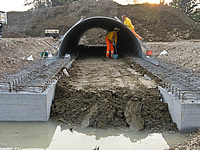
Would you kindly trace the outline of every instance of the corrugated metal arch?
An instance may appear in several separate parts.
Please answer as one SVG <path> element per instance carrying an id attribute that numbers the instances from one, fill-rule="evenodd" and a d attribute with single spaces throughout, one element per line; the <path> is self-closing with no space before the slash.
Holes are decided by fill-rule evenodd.
<path id="1" fill-rule="evenodd" d="M 112 29 L 116 27 L 120 28 L 120 31 L 118 33 L 118 42 L 117 46 L 121 47 L 120 48 L 118 51 L 120 52 L 118 53 L 123 53 L 131 55 L 137 57 L 143 57 L 141 47 L 138 41 L 134 35 L 131 30 L 130 30 L 122 23 L 116 19 L 114 19 L 109 17 L 95 16 L 97 17 L 92 17 L 84 19 L 79 20 L 76 24 L 67 31 L 63 37 L 63 40 L 60 46 L 58 54 L 58 57 L 62 57 L 67 53 L 72 53 L 72 51 L 78 44 L 82 34 L 88 30 L 92 28 L 100 28 L 104 29 L 108 32 L 114 30 Z"/>

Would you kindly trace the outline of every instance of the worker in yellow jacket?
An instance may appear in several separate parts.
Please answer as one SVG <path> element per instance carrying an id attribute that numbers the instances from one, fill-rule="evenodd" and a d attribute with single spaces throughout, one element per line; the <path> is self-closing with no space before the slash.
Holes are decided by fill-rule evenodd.
<path id="1" fill-rule="evenodd" d="M 122 15 L 122 20 L 123 20 L 125 25 L 131 30 L 138 39 L 142 40 L 142 36 L 141 38 L 135 31 L 135 29 L 133 25 L 132 24 L 131 20 L 127 17 L 124 15 Z"/>
<path id="2" fill-rule="evenodd" d="M 106 53 L 106 58 L 109 58 L 109 54 L 112 59 L 113 56 L 112 55 L 114 54 L 114 50 L 113 43 L 114 41 L 114 44 L 117 44 L 117 32 L 121 29 L 117 28 L 114 28 L 114 30 L 108 33 L 105 38 L 107 48 Z M 111 52 L 111 56 L 110 54 Z"/>

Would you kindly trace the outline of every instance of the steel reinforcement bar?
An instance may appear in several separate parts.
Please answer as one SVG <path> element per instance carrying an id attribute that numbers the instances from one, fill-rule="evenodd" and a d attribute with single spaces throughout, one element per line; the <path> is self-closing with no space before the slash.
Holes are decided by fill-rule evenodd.
<path id="1" fill-rule="evenodd" d="M 43 62 L 43 61 L 39 63 L 38 62 L 31 67 L 22 71 L 20 73 L 13 75 L 9 76 L 8 75 L 6 79 L 0 80 L 0 92 L 27 92 L 40 93 L 45 91 L 54 81 L 59 79 L 62 74 L 61 69 L 69 63 L 70 63 L 70 60 L 68 59 L 59 59 L 57 58 L 52 61 L 53 60 L 47 60 Z"/>
<path id="2" fill-rule="evenodd" d="M 176 65 L 166 63 L 161 60 L 156 60 L 156 58 L 152 58 L 159 62 L 159 65 L 155 65 L 143 59 L 139 58 L 134 58 L 134 65 L 135 65 L 140 68 L 139 71 L 143 70 L 147 75 L 153 78 L 156 78 L 160 85 L 173 95 L 183 102 L 187 101 L 188 102 L 192 102 L 199 101 L 200 99 L 200 77 L 196 74 L 189 70 Z"/>

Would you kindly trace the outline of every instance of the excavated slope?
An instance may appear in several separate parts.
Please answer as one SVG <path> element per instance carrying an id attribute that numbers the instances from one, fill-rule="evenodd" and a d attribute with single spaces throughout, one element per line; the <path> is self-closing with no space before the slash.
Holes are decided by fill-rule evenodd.
<path id="1" fill-rule="evenodd" d="M 82 17 L 101 16 L 113 17 L 116 16 L 121 19 L 121 14 L 126 14 L 132 21 L 135 26 L 136 31 L 147 41 L 173 41 L 177 39 L 183 39 L 200 38 L 200 32 L 199 28 L 187 15 L 176 9 L 172 8 L 168 6 L 160 5 L 151 5 L 145 4 L 124 6 L 108 0 L 103 0 L 99 1 L 93 0 L 81 0 L 68 5 L 56 7 L 49 8 L 45 8 L 38 10 L 23 12 L 8 12 L 8 25 L 4 27 L 4 37 L 16 37 L 39 36 L 44 36 L 44 30 L 48 28 L 55 28 L 60 30 L 61 36 L 73 25 Z M 97 38 L 98 42 L 100 40 Z"/>

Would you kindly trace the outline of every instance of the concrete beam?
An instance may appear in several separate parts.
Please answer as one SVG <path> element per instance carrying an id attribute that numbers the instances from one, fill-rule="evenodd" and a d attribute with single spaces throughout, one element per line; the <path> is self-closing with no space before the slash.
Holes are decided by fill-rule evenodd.
<path id="1" fill-rule="evenodd" d="M 55 81 L 42 93 L 11 93 L 5 92 L 0 93 L 0 121 L 48 121 L 50 115 L 50 111 L 53 98 L 54 100 L 55 89 L 57 81 Z"/>
<path id="2" fill-rule="evenodd" d="M 200 128 L 200 102 L 195 102 L 183 101 L 176 97 L 170 92 L 161 87 L 159 87 L 159 89 L 163 97 L 164 101 L 164 102 L 168 103 L 169 112 L 170 112 L 173 122 L 177 124 L 177 128 L 178 128 L 180 132 L 190 132 L 194 131 L 199 128 Z"/>

